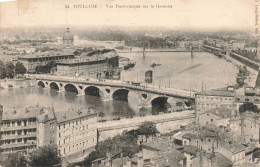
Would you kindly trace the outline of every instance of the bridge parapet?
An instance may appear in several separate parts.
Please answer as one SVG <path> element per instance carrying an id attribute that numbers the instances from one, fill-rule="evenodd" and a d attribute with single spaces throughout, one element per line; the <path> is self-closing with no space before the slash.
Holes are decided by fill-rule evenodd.
<path id="1" fill-rule="evenodd" d="M 179 89 L 169 87 L 165 87 L 156 85 L 150 85 L 142 83 L 139 85 L 134 85 L 130 83 L 122 81 L 110 80 L 106 80 L 88 79 L 82 78 L 68 77 L 64 77 L 49 75 L 37 75 L 27 74 L 26 77 L 30 79 L 42 80 L 52 82 L 63 83 L 63 88 L 66 83 L 71 83 L 77 85 L 93 85 L 97 86 L 104 91 L 104 97 L 111 98 L 112 94 L 111 91 L 109 94 L 105 89 L 105 87 L 117 88 L 121 88 L 146 92 L 162 95 L 167 96 L 173 96 L 178 98 L 191 99 L 195 99 L 195 91 Z M 81 94 L 84 93 L 84 88 L 82 91 L 77 92 Z M 63 90 L 65 89 L 60 89 Z"/>

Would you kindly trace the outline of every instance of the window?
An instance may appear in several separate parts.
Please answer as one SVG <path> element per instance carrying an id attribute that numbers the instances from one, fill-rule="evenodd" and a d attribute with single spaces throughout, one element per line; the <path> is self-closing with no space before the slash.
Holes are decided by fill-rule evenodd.
<path id="1" fill-rule="evenodd" d="M 211 142 L 211 139 L 208 139 L 208 142 Z"/>
<path id="2" fill-rule="evenodd" d="M 61 135 L 59 132 L 59 137 L 60 139 Z"/>
<path id="3" fill-rule="evenodd" d="M 64 154 L 66 154 L 66 148 L 64 148 Z"/>
<path id="4" fill-rule="evenodd" d="M 213 122 L 213 119 L 211 119 L 211 122 Z"/>
<path id="5" fill-rule="evenodd" d="M 64 130 L 65 128 L 65 122 L 63 126 L 64 126 Z"/>
<path id="6" fill-rule="evenodd" d="M 59 124 L 59 128 L 60 130 L 60 126 Z"/>

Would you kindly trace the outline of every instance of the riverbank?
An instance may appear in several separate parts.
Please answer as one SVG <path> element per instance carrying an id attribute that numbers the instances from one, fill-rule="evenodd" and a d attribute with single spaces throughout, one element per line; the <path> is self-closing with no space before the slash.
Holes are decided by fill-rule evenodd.
<path id="1" fill-rule="evenodd" d="M 30 81 L 25 78 L 19 78 L 17 79 L 1 79 L 0 82 L 0 88 L 9 89 L 15 88 L 19 88 L 32 87 L 36 85 L 34 83 Z"/>

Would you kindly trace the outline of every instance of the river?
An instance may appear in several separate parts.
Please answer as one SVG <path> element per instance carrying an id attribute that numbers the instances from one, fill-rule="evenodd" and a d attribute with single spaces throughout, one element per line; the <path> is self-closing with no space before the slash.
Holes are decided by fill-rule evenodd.
<path id="1" fill-rule="evenodd" d="M 199 91 L 202 89 L 202 82 L 204 89 L 211 89 L 225 87 L 229 84 L 235 83 L 236 78 L 236 74 L 238 70 L 234 65 L 209 53 L 203 52 L 195 52 L 193 58 L 191 58 L 191 54 L 187 52 L 149 52 L 144 59 L 142 53 L 120 53 L 119 56 L 128 57 L 137 62 L 136 63 L 135 67 L 129 70 L 123 72 L 122 77 L 123 80 L 128 80 L 142 82 L 144 81 L 144 73 L 148 70 L 153 70 L 153 79 L 155 85 L 168 86 L 176 88 Z M 137 99 L 134 95 L 130 93 L 127 102 L 115 100 L 111 101 L 103 101 L 98 97 L 86 95 L 78 96 L 76 94 L 68 92 L 59 92 L 47 88 L 33 87 L 29 87 L 27 88 L 0 89 L 0 104 L 4 105 L 4 109 L 8 109 L 14 107 L 19 108 L 31 106 L 38 104 L 44 106 L 52 106 L 52 104 L 57 111 L 63 111 L 69 108 L 87 108 L 89 107 L 95 109 L 99 112 L 104 112 L 106 117 L 131 116 L 138 116 L 139 110 L 137 105 Z M 161 64 L 162 65 L 153 68 L 149 66 L 153 63 Z"/>

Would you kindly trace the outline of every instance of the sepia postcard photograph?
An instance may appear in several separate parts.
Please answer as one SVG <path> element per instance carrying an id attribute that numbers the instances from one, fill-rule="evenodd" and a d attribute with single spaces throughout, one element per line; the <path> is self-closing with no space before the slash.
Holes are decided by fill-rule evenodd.
<path id="1" fill-rule="evenodd" d="M 259 16 L 260 0 L 0 0 L 0 167 L 260 167 L 260 57 Z"/>

